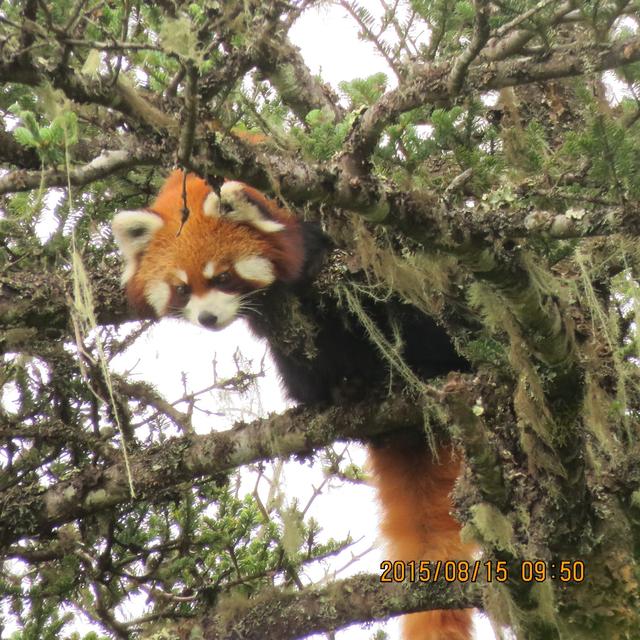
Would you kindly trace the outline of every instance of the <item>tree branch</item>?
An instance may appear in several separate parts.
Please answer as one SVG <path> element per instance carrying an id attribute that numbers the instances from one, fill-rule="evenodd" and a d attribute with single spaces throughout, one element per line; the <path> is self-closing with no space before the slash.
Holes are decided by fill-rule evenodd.
<path id="1" fill-rule="evenodd" d="M 440 581 L 408 583 L 381 583 L 379 575 L 360 574 L 355 576 L 320 587 L 313 586 L 297 592 L 272 591 L 247 603 L 247 609 L 227 623 L 228 616 L 212 614 L 180 623 L 177 630 L 180 640 L 186 640 L 197 635 L 208 640 L 231 640 L 239 637 L 245 640 L 262 640 L 266 638 L 277 638 L 281 640 L 292 640 L 320 632 L 339 629 L 354 624 L 386 619 L 400 614 L 431 610 L 458 609 L 481 606 L 479 585 Z"/>
<path id="2" fill-rule="evenodd" d="M 343 7 L 351 16 L 358 25 L 361 32 L 361 37 L 365 38 L 374 45 L 377 51 L 384 59 L 391 70 L 395 73 L 399 79 L 402 75 L 402 67 L 397 64 L 396 60 L 390 56 L 384 44 L 379 40 L 380 32 L 376 34 L 371 30 L 366 21 L 362 19 L 358 12 L 359 6 L 352 0 L 339 0 L 339 5 Z"/>
<path id="3" fill-rule="evenodd" d="M 336 122 L 341 121 L 345 115 L 336 96 L 330 86 L 319 81 L 311 73 L 303 59 L 298 48 L 291 43 L 288 38 L 284 37 L 277 41 L 267 40 L 263 42 L 261 50 L 262 54 L 256 62 L 261 71 L 267 76 L 279 93 L 283 101 L 288 105 L 301 121 L 305 122 L 306 115 L 313 109 L 320 109 L 333 115 Z"/>
<path id="4" fill-rule="evenodd" d="M 525 57 L 500 63 L 486 62 L 476 64 L 469 69 L 465 86 L 467 92 L 479 92 L 546 80 L 575 76 L 620 67 L 640 60 L 640 37 L 633 37 L 624 41 L 581 45 L 552 50 L 547 58 L 541 62 L 537 57 Z M 347 141 L 343 164 L 361 165 L 368 159 L 385 127 L 398 118 L 400 114 L 428 103 L 441 106 L 451 105 L 448 83 L 451 72 L 451 62 L 438 64 L 416 65 L 413 70 L 412 79 L 404 85 L 387 93 L 375 104 L 367 110 L 352 131 Z"/>
<path id="5" fill-rule="evenodd" d="M 453 97 L 459 93 L 463 85 L 466 73 L 472 62 L 477 58 L 488 39 L 490 34 L 489 21 L 488 23 L 489 4 L 484 0 L 475 0 L 475 20 L 473 36 L 471 42 L 466 50 L 453 62 L 453 66 L 448 81 L 447 86 L 449 94 Z"/>
<path id="6" fill-rule="evenodd" d="M 138 500 L 156 500 L 183 482 L 227 472 L 240 466 L 278 457 L 308 456 L 316 449 L 342 439 L 359 439 L 401 429 L 410 429 L 422 424 L 423 413 L 416 403 L 399 396 L 381 402 L 371 401 L 351 406 L 333 407 L 320 412 L 310 409 L 295 409 L 247 424 L 239 423 L 228 431 L 170 439 L 159 445 L 130 456 L 130 466 Z M 0 546 L 11 544 L 24 537 L 36 535 L 66 522 L 131 502 L 128 479 L 123 460 L 118 460 L 107 466 L 86 466 L 71 479 L 46 488 L 35 484 L 9 488 L 0 497 Z"/>
<path id="7" fill-rule="evenodd" d="M 17 170 L 0 177 L 0 195 L 16 192 L 32 190 L 39 188 L 41 184 L 47 187 L 66 187 L 69 182 L 75 186 L 81 186 L 107 177 L 117 172 L 142 165 L 161 165 L 163 158 L 153 149 L 149 145 L 145 147 L 139 147 L 136 151 L 116 150 L 103 152 L 102 154 L 85 165 L 67 170 L 63 169 L 53 169 L 42 171 L 31 171 Z"/>
<path id="8" fill-rule="evenodd" d="M 115 81 L 110 77 L 102 77 L 95 79 L 78 75 L 72 68 L 62 65 L 44 65 L 37 67 L 23 56 L 0 57 L 0 82 L 11 82 L 33 86 L 37 86 L 49 82 L 56 88 L 61 89 L 68 98 L 82 104 L 94 104 L 117 110 L 134 122 L 139 122 L 160 129 L 165 128 L 175 133 L 179 124 L 176 120 L 159 109 L 146 97 L 120 79 Z"/>
<path id="9" fill-rule="evenodd" d="M 504 59 L 511 55 L 520 51 L 524 45 L 537 35 L 536 30 L 520 29 L 505 37 L 511 30 L 550 4 L 554 4 L 558 0 L 541 0 L 534 7 L 498 29 L 489 40 L 482 57 L 483 60 L 496 62 Z M 549 26 L 553 26 L 563 21 L 566 16 L 575 9 L 576 0 L 569 0 L 559 6 L 546 23 Z"/>

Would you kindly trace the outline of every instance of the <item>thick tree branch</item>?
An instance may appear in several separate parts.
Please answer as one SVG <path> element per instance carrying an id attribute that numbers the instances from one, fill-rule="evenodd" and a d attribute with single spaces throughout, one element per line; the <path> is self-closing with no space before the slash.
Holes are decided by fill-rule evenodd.
<path id="1" fill-rule="evenodd" d="M 249 602 L 247 610 L 227 623 L 228 616 L 207 615 L 181 624 L 175 630 L 181 640 L 186 640 L 196 635 L 204 640 L 232 640 L 239 637 L 245 640 L 262 640 L 267 637 L 288 640 L 306 637 L 311 634 L 331 630 L 335 630 L 354 624 L 386 619 L 400 614 L 429 610 L 455 609 L 479 607 L 481 603 L 479 586 L 473 584 L 449 583 L 444 581 L 407 583 L 381 583 L 379 575 L 360 574 L 322 587 L 309 587 L 297 592 L 275 591 Z"/>
<path id="2" fill-rule="evenodd" d="M 488 401 L 493 407 L 493 400 L 478 394 L 478 385 L 467 378 L 460 376 L 451 376 L 443 388 L 443 400 L 450 412 L 453 432 L 465 454 L 465 462 L 473 471 L 477 487 L 483 498 L 502 511 L 506 511 L 510 504 L 509 488 L 503 476 L 503 465 L 494 446 L 490 442 L 490 431 L 483 417 L 484 403 Z"/>
<path id="3" fill-rule="evenodd" d="M 279 177 L 278 189 L 289 202 L 302 204 L 314 200 L 321 200 L 329 205 L 367 213 L 378 210 L 391 213 L 383 221 L 411 237 L 433 247 L 439 245 L 442 237 L 442 220 L 446 220 L 448 236 L 461 237 L 466 234 L 481 237 L 509 239 L 532 237 L 564 238 L 597 236 L 618 233 L 640 234 L 638 219 L 639 202 L 628 202 L 623 206 L 592 205 L 568 208 L 563 214 L 513 205 L 506 215 L 496 216 L 494 210 L 483 207 L 468 208 L 447 204 L 449 198 L 446 192 L 445 207 L 429 193 L 408 194 L 386 190 L 374 179 L 350 181 L 330 168 L 325 169 L 308 165 L 297 156 L 289 158 L 280 152 L 274 153 L 263 152 L 258 162 L 253 161 L 255 151 L 231 136 L 210 143 L 208 152 L 216 151 L 212 159 L 214 173 L 233 176 L 266 190 L 271 190 L 274 175 Z M 28 171 L 20 170 L 11 172 L 0 178 L 0 195 L 39 188 L 42 183 L 46 187 L 65 187 L 69 178 L 72 185 L 84 185 L 122 170 L 143 165 L 160 165 L 173 145 L 166 140 L 162 149 L 157 149 L 148 144 L 134 151 L 118 150 L 105 152 L 87 164 L 71 169 L 68 176 L 66 170 Z M 210 172 L 212 163 L 197 155 L 193 159 L 192 166 L 208 166 Z M 336 188 L 327 193 L 327 185 L 333 182 Z M 178 141 L 173 141 L 174 150 Z"/>
<path id="4" fill-rule="evenodd" d="M 500 27 L 492 34 L 494 38 L 500 39 L 526 21 L 537 13 L 544 9 L 551 4 L 557 1 L 555 0 L 539 0 L 539 2 L 530 9 L 520 14 L 515 18 Z"/>
<path id="5" fill-rule="evenodd" d="M 633 37 L 626 40 L 622 40 L 611 43 L 594 43 L 581 46 L 577 44 L 561 47 L 551 51 L 549 57 L 542 62 L 535 57 L 525 57 L 494 65 L 494 73 L 488 78 L 483 76 L 486 69 L 481 65 L 470 73 L 469 81 L 472 86 L 477 86 L 480 90 L 495 89 L 575 76 L 604 71 L 631 64 L 640 60 L 640 37 Z"/>
<path id="6" fill-rule="evenodd" d="M 301 121 L 305 122 L 306 115 L 313 109 L 319 109 L 332 114 L 336 122 L 341 121 L 344 116 L 344 111 L 339 104 L 338 99 L 329 85 L 320 82 L 311 73 L 303 59 L 298 48 L 293 45 L 288 38 L 284 37 L 279 41 L 266 40 L 263 44 L 261 49 L 262 55 L 256 62 L 261 71 L 267 76 L 279 93 L 283 101 L 288 105 Z"/>
<path id="7" fill-rule="evenodd" d="M 524 21 L 550 4 L 557 3 L 557 0 L 541 0 L 534 7 L 498 29 L 490 39 L 482 55 L 483 60 L 496 62 L 505 59 L 509 56 L 520 51 L 524 45 L 536 36 L 537 32 L 532 29 L 519 29 L 515 31 L 510 31 Z M 570 0 L 559 5 L 550 19 L 545 21 L 550 27 L 562 22 L 565 17 L 575 9 L 576 0 Z"/>
<path id="8" fill-rule="evenodd" d="M 351 406 L 334 407 L 321 411 L 295 409 L 247 424 L 241 422 L 229 431 L 171 439 L 157 446 L 130 456 L 130 466 L 138 500 L 156 500 L 183 482 L 227 472 L 239 466 L 280 457 L 309 455 L 316 449 L 344 439 L 359 439 L 401 429 L 410 429 L 422 424 L 423 416 L 421 408 L 408 399 L 399 396 L 379 402 L 371 401 Z M 128 479 L 123 460 L 119 459 L 107 467 L 89 466 L 78 472 L 75 477 L 47 488 L 35 485 L 12 487 L 0 495 L 0 546 L 11 544 L 24 537 L 40 534 L 66 522 L 131 502 Z"/>
<path id="9" fill-rule="evenodd" d="M 83 166 L 66 169 L 52 169 L 41 171 L 29 171 L 19 170 L 10 172 L 0 178 L 0 195 L 16 192 L 36 189 L 43 185 L 47 187 L 66 187 L 69 183 L 74 186 L 82 186 L 107 177 L 119 171 L 130 169 L 137 166 L 146 165 L 162 164 L 162 159 L 156 150 L 147 145 L 147 147 L 139 147 L 136 151 L 116 150 L 104 152 L 99 156 Z"/>
<path id="10" fill-rule="evenodd" d="M 30 269 L 20 269 L 20 263 L 15 267 L 8 266 L 0 276 L 0 353 L 19 351 L 31 353 L 35 342 L 73 338 L 69 314 L 69 299 L 73 291 L 72 276 L 67 270 L 44 270 L 39 262 Z M 120 323 L 131 319 L 121 287 L 119 265 L 113 263 L 109 264 L 102 263 L 90 271 L 98 324 Z"/>
<path id="11" fill-rule="evenodd" d="M 61 89 L 68 98 L 80 104 L 94 104 L 118 111 L 134 122 L 141 123 L 159 129 L 165 128 L 175 133 L 178 126 L 177 121 L 171 116 L 166 114 L 156 106 L 146 97 L 122 80 L 109 77 L 95 79 L 77 74 L 72 68 L 62 65 L 36 66 L 22 55 L 11 57 L 0 57 L 0 82 L 11 82 L 33 86 L 43 85 L 49 82 L 56 88 Z"/>

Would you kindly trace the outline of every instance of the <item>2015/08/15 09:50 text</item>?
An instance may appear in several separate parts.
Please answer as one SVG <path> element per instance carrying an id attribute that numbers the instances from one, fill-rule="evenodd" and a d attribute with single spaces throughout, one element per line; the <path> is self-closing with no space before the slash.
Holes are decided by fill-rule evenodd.
<path id="1" fill-rule="evenodd" d="M 482 579 L 488 582 L 506 582 L 512 577 L 524 582 L 543 582 L 547 580 L 555 580 L 565 583 L 580 583 L 585 580 L 586 572 L 584 560 L 569 560 L 554 562 L 549 562 L 542 560 L 524 560 L 516 567 L 502 560 L 450 561 L 436 560 L 408 561 L 410 562 L 383 560 L 380 566 L 381 571 L 380 582 L 427 582 L 441 580 L 448 582 L 475 582 Z"/>

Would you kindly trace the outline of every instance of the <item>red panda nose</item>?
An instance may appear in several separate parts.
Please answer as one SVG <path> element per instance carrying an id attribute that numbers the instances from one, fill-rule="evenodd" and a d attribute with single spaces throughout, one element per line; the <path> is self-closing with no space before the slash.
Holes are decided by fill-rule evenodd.
<path id="1" fill-rule="evenodd" d="M 218 321 L 218 317 L 208 312 L 201 312 L 198 316 L 198 322 L 203 326 L 209 328 L 215 328 Z"/>

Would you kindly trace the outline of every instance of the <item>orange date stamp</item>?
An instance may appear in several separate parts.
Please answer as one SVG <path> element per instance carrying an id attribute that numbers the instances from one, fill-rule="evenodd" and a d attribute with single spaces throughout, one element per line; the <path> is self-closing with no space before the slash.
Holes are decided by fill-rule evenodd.
<path id="1" fill-rule="evenodd" d="M 583 560 L 568 560 L 556 562 L 550 562 L 542 560 L 522 560 L 516 567 L 504 561 L 492 560 L 477 560 L 473 561 L 459 560 L 443 560 L 399 561 L 383 560 L 380 565 L 381 573 L 380 582 L 434 582 L 440 580 L 463 583 L 480 581 L 504 583 L 513 578 L 525 583 L 542 582 L 550 580 L 566 583 L 583 583 L 586 577 L 586 568 Z"/>

